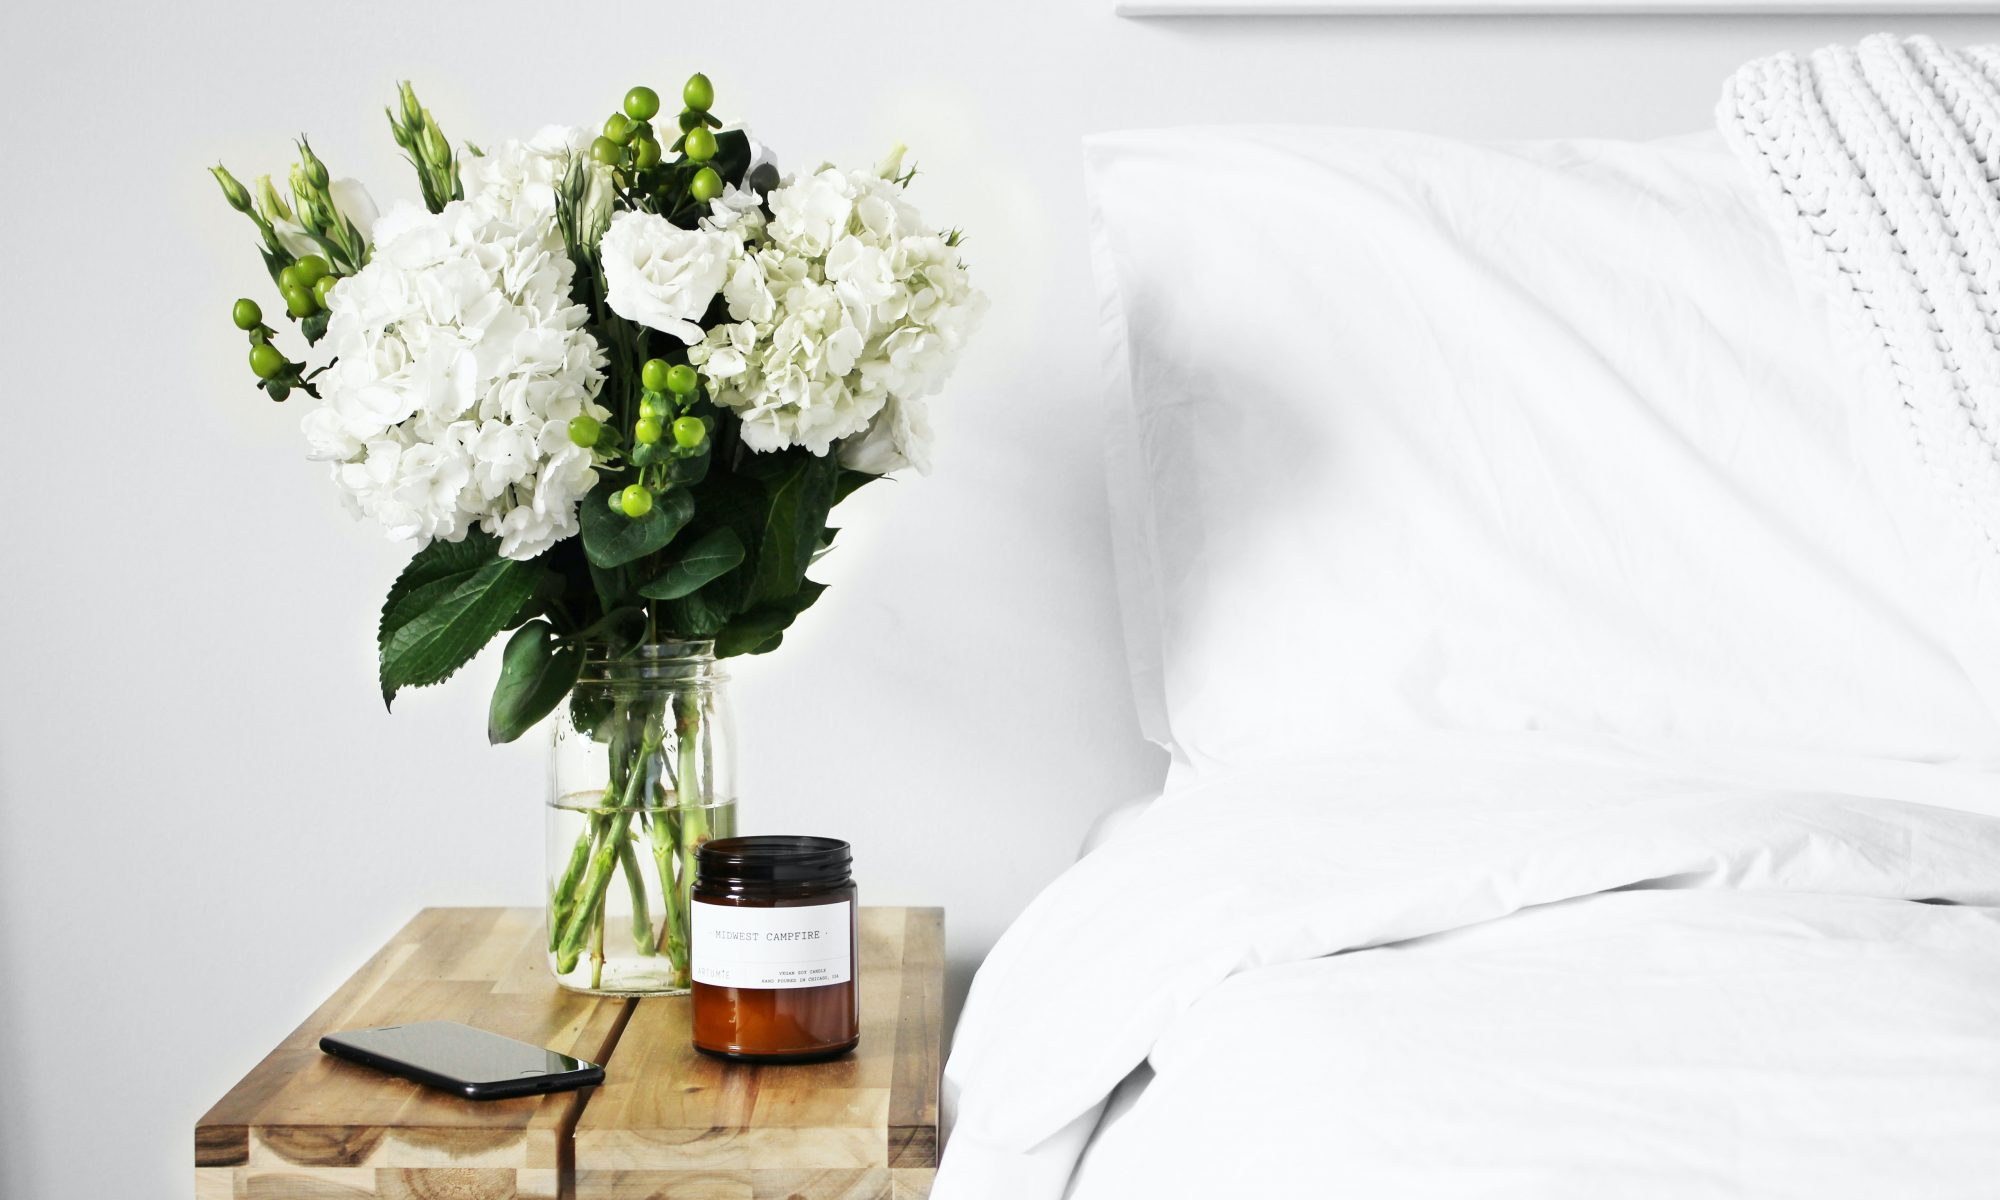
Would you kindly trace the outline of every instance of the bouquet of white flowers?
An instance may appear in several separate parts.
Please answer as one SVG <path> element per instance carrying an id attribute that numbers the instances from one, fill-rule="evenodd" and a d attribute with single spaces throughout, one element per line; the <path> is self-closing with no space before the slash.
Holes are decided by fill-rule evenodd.
<path id="1" fill-rule="evenodd" d="M 417 174 L 424 205 L 404 203 L 379 216 L 360 186 L 335 178 L 303 138 L 286 200 L 265 175 L 253 193 L 219 164 L 213 171 L 231 205 L 256 223 L 266 267 L 313 362 L 290 358 L 254 300 L 234 304 L 259 387 L 276 401 L 300 392 L 319 402 L 303 420 L 310 457 L 325 462 L 348 505 L 420 549 L 390 590 L 378 630 L 381 694 L 444 681 L 498 634 L 511 629 L 490 711 L 489 739 L 510 742 L 574 695 L 568 722 L 609 749 L 603 800 L 551 888 L 551 946 L 560 975 L 574 969 L 587 938 L 603 941 L 603 895 L 620 863 L 634 885 L 633 828 L 652 829 L 668 928 L 655 947 L 685 981 L 685 865 L 709 828 L 698 819 L 702 712 L 620 695 L 608 705 L 585 703 L 577 681 L 592 660 L 620 662 L 666 642 L 711 646 L 713 658 L 770 651 L 823 589 L 805 571 L 830 544 L 829 510 L 857 487 L 907 465 L 928 470 L 927 398 L 940 388 L 985 306 L 958 255 L 959 235 L 929 228 L 908 201 L 900 146 L 878 169 L 781 176 L 760 145 L 712 116 L 713 86 L 696 74 L 670 137 L 657 130 L 658 94 L 634 87 L 598 133 L 556 126 L 488 150 L 454 148 L 406 83 L 388 122 Z"/>

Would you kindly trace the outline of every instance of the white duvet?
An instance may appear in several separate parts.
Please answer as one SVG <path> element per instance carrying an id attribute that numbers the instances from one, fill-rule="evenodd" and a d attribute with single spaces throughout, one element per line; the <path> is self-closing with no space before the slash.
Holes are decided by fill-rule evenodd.
<path id="1" fill-rule="evenodd" d="M 1978 771 L 1833 758 L 1668 761 L 1609 743 L 1531 735 L 1418 737 L 1177 787 L 1043 894 L 995 949 L 974 986 L 946 1072 L 953 1125 L 935 1200 L 1232 1196 L 1811 1197 L 1996 1197 L 2000 1181 L 2000 781 Z"/>

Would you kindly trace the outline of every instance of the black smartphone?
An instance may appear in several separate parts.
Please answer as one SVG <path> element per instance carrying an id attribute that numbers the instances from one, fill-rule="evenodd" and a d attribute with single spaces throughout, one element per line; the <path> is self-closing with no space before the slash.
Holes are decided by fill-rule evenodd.
<path id="1" fill-rule="evenodd" d="M 504 1099 L 589 1086 L 601 1082 L 605 1073 L 600 1065 L 455 1022 L 432 1021 L 325 1034 L 318 1045 L 326 1053 L 474 1100 Z"/>

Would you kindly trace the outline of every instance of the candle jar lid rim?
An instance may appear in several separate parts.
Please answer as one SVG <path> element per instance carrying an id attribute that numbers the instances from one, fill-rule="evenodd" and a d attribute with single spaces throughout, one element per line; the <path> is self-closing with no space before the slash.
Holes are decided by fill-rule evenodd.
<path id="1" fill-rule="evenodd" d="M 709 840 L 697 849 L 698 885 L 811 885 L 838 886 L 849 882 L 853 857 L 850 844 L 840 839 L 799 835 L 757 835 Z"/>

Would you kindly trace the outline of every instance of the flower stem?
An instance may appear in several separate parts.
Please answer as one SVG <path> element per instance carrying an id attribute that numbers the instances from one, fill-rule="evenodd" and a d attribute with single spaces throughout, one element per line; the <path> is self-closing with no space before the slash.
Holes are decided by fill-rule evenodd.
<path id="1" fill-rule="evenodd" d="M 660 739 L 658 731 L 648 730 L 643 736 L 635 760 L 642 768 L 628 771 L 619 805 L 608 821 L 602 837 L 593 846 L 573 904 L 554 947 L 558 975 L 573 971 L 581 954 L 584 940 L 594 924 L 601 926 L 602 905 L 614 866 L 618 859 L 618 847 L 627 844 L 632 819 L 636 811 L 636 794 L 647 773 L 643 768 L 644 761 L 658 750 Z"/>
<path id="2" fill-rule="evenodd" d="M 688 910 L 688 894 L 695 881 L 698 849 L 709 837 L 705 802 L 707 790 L 700 776 L 699 737 L 702 721 L 700 696 L 685 691 L 674 696 L 678 757 L 676 776 L 677 805 L 680 811 L 679 848 L 681 861 L 675 898 L 684 913 Z M 680 955 L 670 955 L 674 987 L 688 987 L 691 983 L 691 965 L 686 946 Z"/>
<path id="3" fill-rule="evenodd" d="M 620 872 L 625 877 L 630 895 L 632 909 L 630 921 L 632 938 L 640 954 L 653 955 L 655 951 L 645 880 L 632 842 L 628 840 L 620 843 L 618 850 Z"/>

